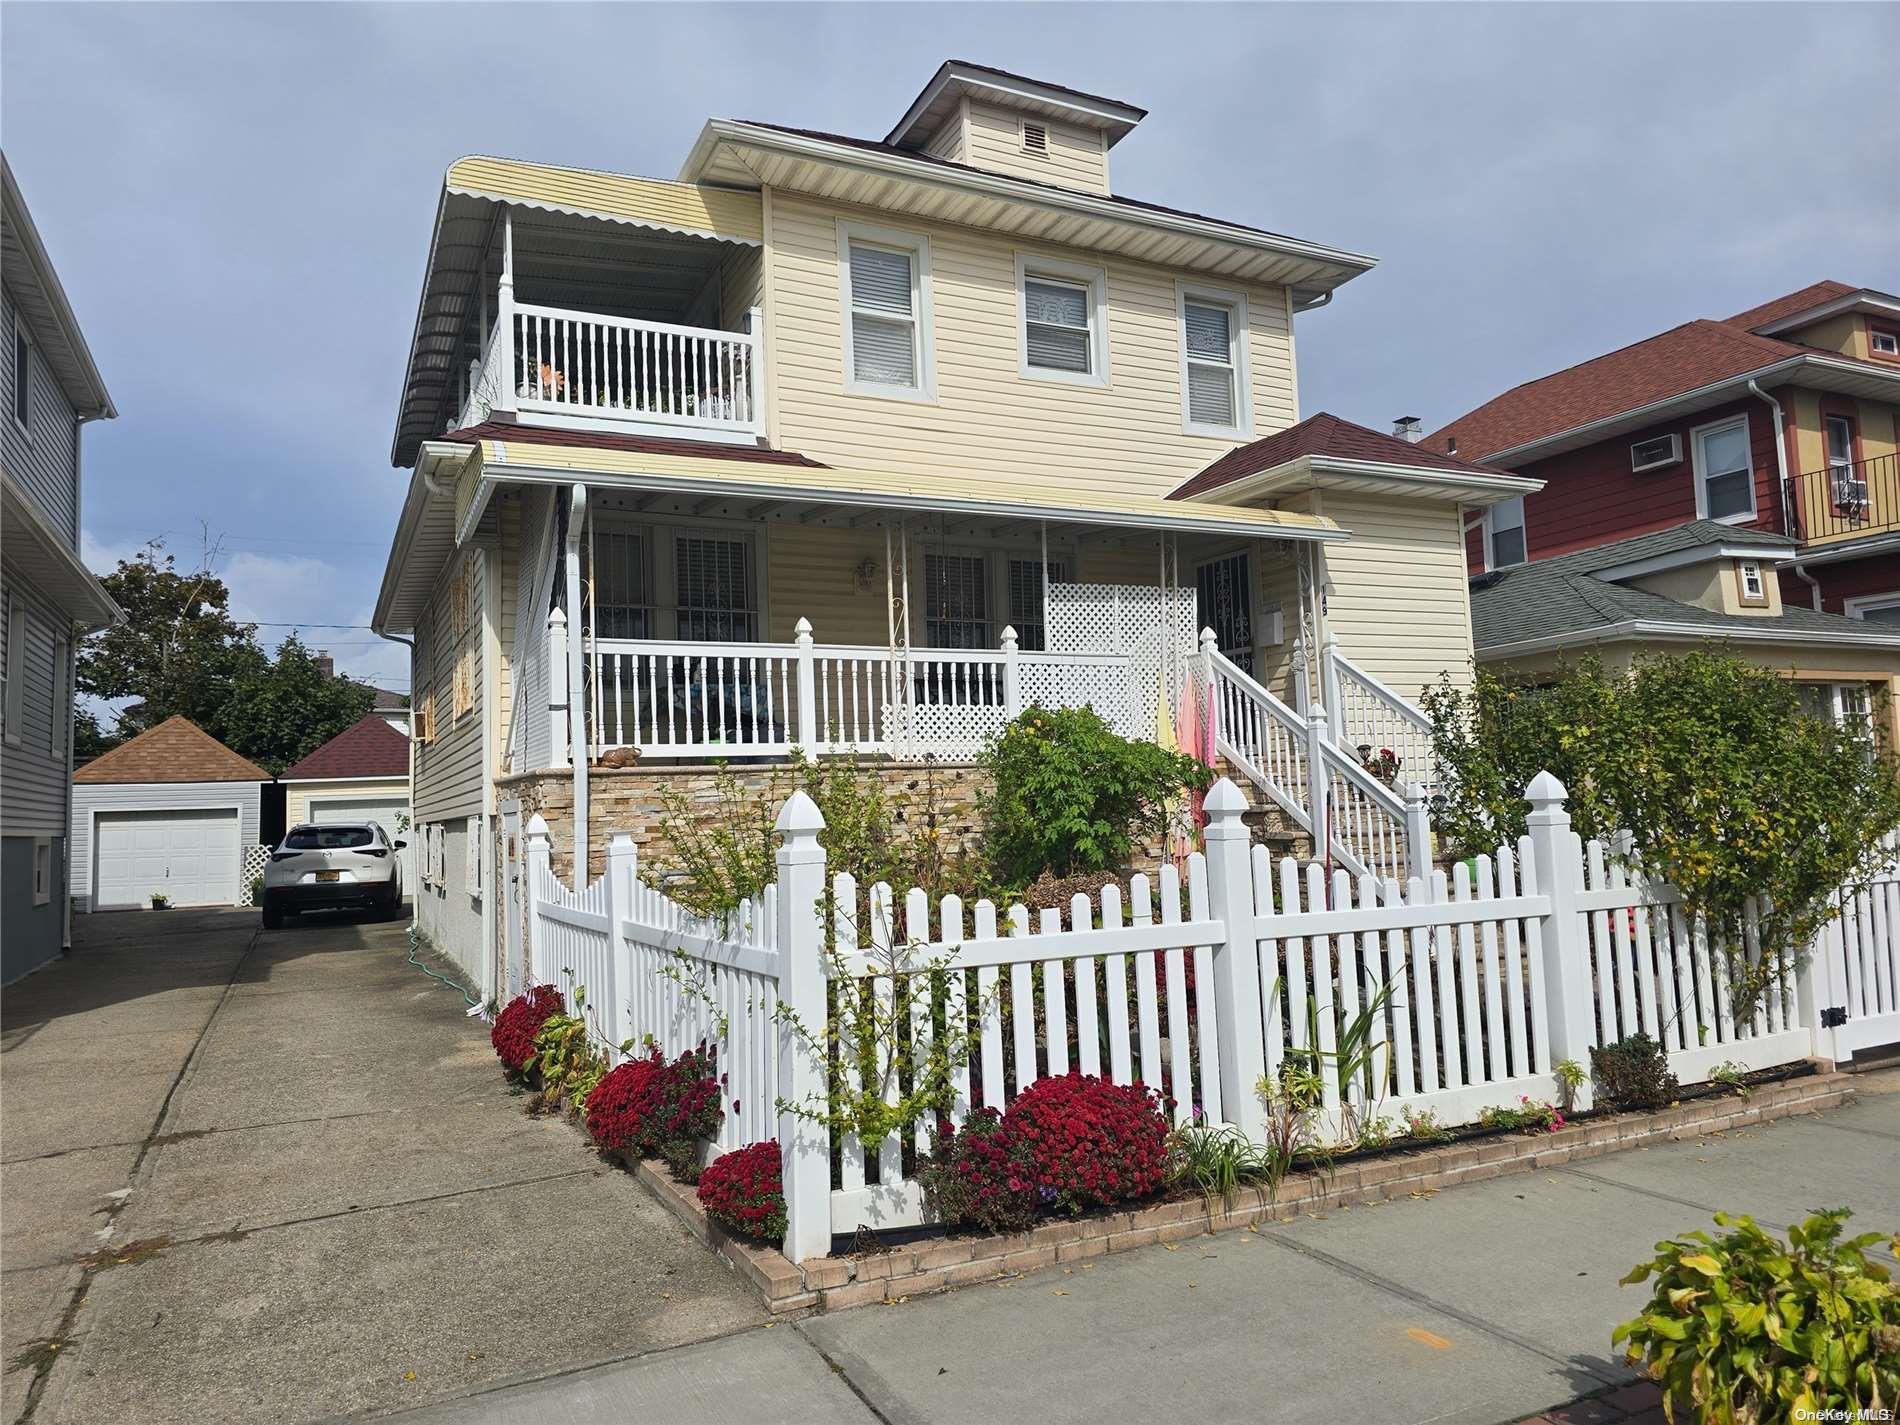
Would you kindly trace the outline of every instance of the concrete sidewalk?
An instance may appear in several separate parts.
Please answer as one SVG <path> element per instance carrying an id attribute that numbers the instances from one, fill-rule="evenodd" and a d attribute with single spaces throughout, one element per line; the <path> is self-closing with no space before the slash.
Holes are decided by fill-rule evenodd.
<path id="1" fill-rule="evenodd" d="M 260 934 L 255 911 L 82 916 L 74 955 L 6 991 L 3 1160 L 6 1420 L 61 1425 L 290 1421 L 427 1400 L 513 1376 L 729 1334 L 765 1318 L 758 1301 L 627 1174 L 605 1167 L 567 1123 L 527 1117 L 503 1084 L 482 1023 L 465 1018 L 463 999 L 404 962 L 406 927 L 326 918 Z"/>
<path id="2" fill-rule="evenodd" d="M 1815 1206 L 1851 1205 L 1865 1229 L 1900 1226 L 1900 1072 L 1861 1077 L 1862 1102 L 1819 1115 L 1452 1190 L 1429 1198 L 1354 1209 L 1247 1233 L 1207 1237 L 940 1296 L 752 1330 L 713 1343 L 512 1386 L 400 1416 L 405 1425 L 496 1425 L 650 1418 L 683 1425 L 819 1420 L 916 1424 L 1018 1419 L 1085 1423 L 1178 1417 L 1300 1423 L 1343 1415 L 1381 1422 L 1507 1422 L 1635 1379 L 1611 1355 L 1610 1330 L 1644 1299 L 1617 1280 L 1660 1239 L 1705 1226 L 1716 1208 L 1749 1212 L 1780 1229 Z"/>

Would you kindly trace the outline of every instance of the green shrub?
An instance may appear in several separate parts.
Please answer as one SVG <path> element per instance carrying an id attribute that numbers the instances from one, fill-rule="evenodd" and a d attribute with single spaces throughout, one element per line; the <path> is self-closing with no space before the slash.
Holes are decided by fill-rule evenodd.
<path id="1" fill-rule="evenodd" d="M 1610 1045 L 1590 1049 L 1591 1073 L 1597 1106 L 1613 1110 L 1658 1110 L 1677 1100 L 1681 1089 L 1675 1074 L 1669 1068 L 1665 1048 L 1648 1034 L 1639 1032 Z"/>
<path id="2" fill-rule="evenodd" d="M 1887 1267 L 1870 1260 L 1866 1250 L 1883 1238 L 1876 1232 L 1841 1241 L 1847 1209 L 1818 1211 L 1790 1231 L 1787 1245 L 1748 1218 L 1716 1213 L 1716 1225 L 1733 1230 L 1716 1239 L 1701 1231 L 1658 1244 L 1656 1258 L 1640 1263 L 1622 1281 L 1627 1285 L 1657 1278 L 1651 1300 L 1641 1315 L 1614 1328 L 1612 1343 L 1627 1343 L 1628 1364 L 1642 1367 L 1665 1391 L 1665 1408 L 1673 1421 L 1736 1422 L 1882 1418 L 1900 1398 L 1900 1294 Z M 1900 1233 L 1889 1239 L 1889 1251 L 1900 1255 Z"/>
<path id="3" fill-rule="evenodd" d="M 998 881 L 1013 888 L 1027 885 L 1047 871 L 1058 877 L 1126 866 L 1137 836 L 1164 834 L 1172 810 L 1185 792 L 1205 789 L 1212 772 L 1194 757 L 1117 735 L 1092 708 L 1052 710 L 1033 704 L 1003 729 L 982 759 L 994 783 L 984 801 L 991 869 Z"/>

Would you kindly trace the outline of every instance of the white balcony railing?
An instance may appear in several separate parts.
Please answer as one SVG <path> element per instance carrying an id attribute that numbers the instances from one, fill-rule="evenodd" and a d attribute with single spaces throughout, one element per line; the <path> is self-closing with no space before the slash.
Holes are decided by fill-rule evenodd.
<path id="1" fill-rule="evenodd" d="M 468 374 L 468 389 L 458 411 L 458 428 L 475 425 L 495 413 L 582 417 L 589 421 L 757 436 L 762 430 L 764 405 L 759 312 L 752 312 L 747 332 L 691 327 L 510 302 L 488 336 L 481 357 Z"/>

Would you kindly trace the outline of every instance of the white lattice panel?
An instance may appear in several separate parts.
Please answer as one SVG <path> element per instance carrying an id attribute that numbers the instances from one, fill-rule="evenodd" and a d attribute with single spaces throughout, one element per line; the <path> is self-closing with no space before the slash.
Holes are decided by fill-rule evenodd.
<path id="1" fill-rule="evenodd" d="M 1138 729 L 1139 719 L 1127 662 L 1079 664 L 1042 661 L 1026 655 L 1018 660 L 1020 695 L 1024 708 L 1035 702 L 1050 708 L 1090 707 L 1121 735 L 1131 737 L 1142 735 Z M 1152 733 L 1153 708 L 1147 710 L 1149 728 Z"/>
<path id="2" fill-rule="evenodd" d="M 978 756 L 992 737 L 1001 731 L 1006 721 L 1003 705 L 976 705 L 935 702 L 919 698 L 910 708 L 911 733 L 908 739 L 893 739 L 892 754 L 901 758 L 929 755 L 950 760 L 970 760 Z M 881 707 L 885 727 L 899 728 L 899 710 L 888 702 Z"/>
<path id="3" fill-rule="evenodd" d="M 246 904 L 256 903 L 251 894 L 250 889 L 253 880 L 263 874 L 269 862 L 272 848 L 262 845 L 251 845 L 244 848 L 242 875 L 242 884 L 245 889 Z"/>
<path id="4" fill-rule="evenodd" d="M 1051 583 L 1048 591 L 1047 646 L 1050 652 L 1122 653 L 1129 658 L 1127 709 L 1121 720 L 1109 718 L 1124 736 L 1154 738 L 1165 650 L 1173 656 L 1166 661 L 1185 680 L 1198 644 L 1196 594 L 1192 588 L 1175 589 L 1171 599 L 1157 586 Z M 1178 709 L 1180 688 L 1170 689 L 1170 703 Z"/>

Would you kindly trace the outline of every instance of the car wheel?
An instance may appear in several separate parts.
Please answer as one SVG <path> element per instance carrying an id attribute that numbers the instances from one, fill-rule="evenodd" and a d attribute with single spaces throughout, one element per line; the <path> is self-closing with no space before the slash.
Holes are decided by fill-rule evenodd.
<path id="1" fill-rule="evenodd" d="M 400 884 L 392 881 L 388 897 L 380 907 L 380 915 L 387 920 L 394 920 L 401 917 L 403 908 Z"/>
<path id="2" fill-rule="evenodd" d="M 266 900 L 262 908 L 262 923 L 265 929 L 280 929 L 284 923 L 284 912 L 280 907 Z"/>

